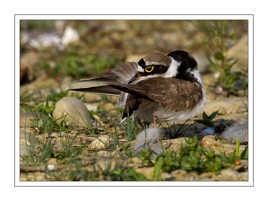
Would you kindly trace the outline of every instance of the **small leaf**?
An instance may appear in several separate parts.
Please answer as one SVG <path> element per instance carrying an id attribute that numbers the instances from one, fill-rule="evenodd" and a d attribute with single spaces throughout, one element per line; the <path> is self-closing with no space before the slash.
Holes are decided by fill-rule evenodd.
<path id="1" fill-rule="evenodd" d="M 209 120 L 209 117 L 208 116 L 204 111 L 202 115 L 204 121 L 205 120 Z"/>
<path id="2" fill-rule="evenodd" d="M 238 138 L 236 142 L 236 149 L 235 154 L 237 158 L 239 158 L 239 154 L 240 142 L 240 138 Z"/>
<path id="3" fill-rule="evenodd" d="M 153 180 L 155 181 L 159 181 L 161 178 L 161 170 L 163 163 L 163 159 L 161 156 L 157 161 L 154 168 L 153 175 Z"/>
<path id="4" fill-rule="evenodd" d="M 220 70 L 218 65 L 208 56 L 210 55 L 207 55 L 207 58 L 211 66 L 215 71 L 219 71 Z"/>
<path id="5" fill-rule="evenodd" d="M 232 66 L 236 64 L 239 60 L 238 59 L 234 59 L 229 65 L 231 69 L 232 67 Z"/>
<path id="6" fill-rule="evenodd" d="M 240 156 L 240 159 L 243 159 L 241 160 L 246 159 L 247 161 L 248 157 L 248 146 L 246 146 L 244 150 L 242 152 Z"/>
<path id="7" fill-rule="evenodd" d="M 213 113 L 209 115 L 208 119 L 211 120 L 213 120 L 216 116 L 218 113 L 218 111 L 214 112 Z"/>
<path id="8" fill-rule="evenodd" d="M 224 60 L 224 54 L 223 56 L 222 52 L 217 52 L 214 54 L 214 58 L 217 60 Z"/>

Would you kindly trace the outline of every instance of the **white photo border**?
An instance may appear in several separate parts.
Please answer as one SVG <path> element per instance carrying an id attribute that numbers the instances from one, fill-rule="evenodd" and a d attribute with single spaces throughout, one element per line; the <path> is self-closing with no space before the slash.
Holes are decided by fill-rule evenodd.
<path id="1" fill-rule="evenodd" d="M 188 14 L 186 15 L 174 14 L 99 14 L 89 15 L 91 14 L 16 14 L 14 16 L 14 61 L 15 75 L 14 73 L 15 83 L 14 93 L 15 101 L 15 114 L 14 121 L 15 125 L 14 142 L 14 187 L 254 187 L 254 88 L 254 27 L 254 14 Z M 186 181 L 148 182 L 125 181 L 119 182 L 115 181 L 109 182 L 93 182 L 89 181 L 77 182 L 53 182 L 49 181 L 45 182 L 30 182 L 20 181 L 19 140 L 20 131 L 19 130 L 20 104 L 19 106 L 20 94 L 19 72 L 20 66 L 20 20 L 248 20 L 248 84 L 248 118 L 249 122 L 248 127 L 249 138 L 248 145 L 248 181 L 204 181 L 184 182 Z"/>

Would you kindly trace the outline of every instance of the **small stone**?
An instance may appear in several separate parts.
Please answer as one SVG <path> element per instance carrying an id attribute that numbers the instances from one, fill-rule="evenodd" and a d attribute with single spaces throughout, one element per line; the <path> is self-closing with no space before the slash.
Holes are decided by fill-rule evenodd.
<path id="1" fill-rule="evenodd" d="M 56 158 L 50 158 L 47 163 L 47 169 L 51 171 L 51 170 L 55 170 L 56 168 L 57 161 Z"/>
<path id="2" fill-rule="evenodd" d="M 196 181 L 198 177 L 197 173 L 194 172 L 188 173 L 184 170 L 176 170 L 171 173 L 171 175 L 176 178 L 173 180 L 180 181 Z"/>
<path id="3" fill-rule="evenodd" d="M 79 40 L 80 37 L 77 31 L 71 27 L 69 26 L 67 26 L 65 30 L 62 38 L 61 41 L 64 46 L 67 46 L 68 44 Z"/>
<path id="4" fill-rule="evenodd" d="M 217 94 L 223 94 L 224 93 L 224 89 L 220 86 L 217 86 L 215 91 L 216 91 Z"/>
<path id="5" fill-rule="evenodd" d="M 98 157 L 110 157 L 111 156 L 111 152 L 107 151 L 105 151 L 101 150 L 103 151 L 98 151 L 97 153 Z"/>
<path id="6" fill-rule="evenodd" d="M 47 169 L 48 167 L 48 170 L 52 171 L 50 170 L 55 170 L 55 165 L 51 164 L 48 164 Z"/>
<path id="7" fill-rule="evenodd" d="M 209 127 L 205 129 L 202 131 L 203 136 L 204 135 L 211 135 L 215 134 L 215 129 L 211 127 Z"/>
<path id="8" fill-rule="evenodd" d="M 231 143 L 236 143 L 236 141 L 239 137 L 240 141 L 240 143 L 247 143 L 248 141 L 248 122 L 246 122 L 242 124 L 235 124 L 230 127 L 227 128 L 223 133 L 219 135 L 221 137 L 228 140 Z"/>
<path id="9" fill-rule="evenodd" d="M 97 111 L 98 105 L 90 104 L 85 104 L 88 110 L 91 111 Z"/>
<path id="10" fill-rule="evenodd" d="M 56 158 L 50 158 L 47 163 L 50 164 L 55 164 L 53 165 L 57 164 L 57 162 Z"/>
<path id="11" fill-rule="evenodd" d="M 45 181 L 46 180 L 45 175 L 45 173 L 39 172 L 37 173 L 36 173 L 35 177 L 36 175 L 36 181 Z"/>
<path id="12" fill-rule="evenodd" d="M 215 136 L 205 136 L 204 138 L 203 136 L 202 142 L 205 142 L 206 145 L 211 146 L 220 146 L 221 145 L 219 141 L 216 140 Z"/>
<path id="13" fill-rule="evenodd" d="M 228 168 L 229 169 L 226 169 L 222 170 L 219 176 L 217 177 L 221 180 L 219 181 L 231 181 L 238 180 L 239 174 L 237 171 L 233 170 Z"/>
<path id="14" fill-rule="evenodd" d="M 218 79 L 220 76 L 220 72 L 215 72 L 213 75 L 215 79 Z"/>
<path id="15" fill-rule="evenodd" d="M 115 107 L 112 103 L 108 103 L 103 106 L 106 111 L 111 111 L 115 109 Z"/>
<path id="16" fill-rule="evenodd" d="M 186 144 L 185 140 L 189 138 L 183 137 L 179 137 L 181 138 L 170 139 L 166 140 L 162 140 L 163 145 L 166 147 L 168 146 L 170 150 L 176 151 L 176 152 L 180 150 L 182 146 L 186 145 Z"/>
<path id="17" fill-rule="evenodd" d="M 132 157 L 131 159 L 133 164 L 136 166 L 134 167 L 140 167 L 144 164 L 142 164 L 142 160 L 140 158 L 136 157 Z"/>
<path id="18" fill-rule="evenodd" d="M 101 100 L 101 96 L 99 94 L 89 93 L 88 93 L 78 92 L 82 94 L 80 95 L 84 95 L 85 99 L 89 102 L 97 102 Z"/>
<path id="19" fill-rule="evenodd" d="M 110 137 L 106 135 L 103 135 L 99 137 L 90 143 L 88 147 L 91 150 L 97 150 L 104 149 L 108 147 L 111 141 L 111 138 Z"/>
<path id="20" fill-rule="evenodd" d="M 67 124 L 70 125 L 81 127 L 87 127 L 91 124 L 91 120 L 90 115 L 86 107 L 83 102 L 75 98 L 69 97 L 64 97 L 64 98 L 57 102 L 55 106 L 55 109 L 53 113 L 53 117 L 59 122 L 64 119 L 65 119 Z"/>
<path id="21" fill-rule="evenodd" d="M 137 168 L 136 171 L 138 173 L 143 174 L 146 178 L 151 179 L 153 178 L 154 167 L 145 167 L 143 168 Z"/>

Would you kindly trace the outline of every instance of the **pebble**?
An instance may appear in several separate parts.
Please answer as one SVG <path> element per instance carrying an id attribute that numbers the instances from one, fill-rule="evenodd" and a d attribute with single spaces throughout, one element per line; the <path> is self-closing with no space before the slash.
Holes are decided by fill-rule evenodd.
<path id="1" fill-rule="evenodd" d="M 215 134 L 215 129 L 211 127 L 209 127 L 205 129 L 202 131 L 202 134 L 207 135 L 211 135 Z"/>
<path id="2" fill-rule="evenodd" d="M 154 179 L 153 178 L 154 167 L 145 167 L 141 168 L 137 168 L 136 171 L 138 173 L 143 174 L 146 178 L 150 179 Z"/>
<path id="3" fill-rule="evenodd" d="M 47 169 L 51 171 L 56 169 L 56 166 L 57 162 L 55 158 L 50 158 L 47 163 Z"/>
<path id="4" fill-rule="evenodd" d="M 94 104 L 85 104 L 88 110 L 91 111 L 97 111 L 98 105 Z"/>
<path id="5" fill-rule="evenodd" d="M 107 103 L 103 106 L 106 111 L 111 111 L 115 109 L 115 108 L 114 104 L 110 103 Z"/>
<path id="6" fill-rule="evenodd" d="M 66 123 L 69 125 L 81 127 L 87 127 L 91 124 L 91 120 L 90 115 L 87 109 L 87 108 L 83 102 L 75 98 L 71 97 L 64 97 L 64 98 L 58 101 L 55 106 L 55 110 L 53 112 L 53 116 L 58 122 L 64 118 L 62 117 L 65 117 Z"/>
<path id="7" fill-rule="evenodd" d="M 51 170 L 50 171 L 55 169 L 55 165 L 51 164 L 48 164 L 47 168 L 49 169 L 47 170 Z"/>
<path id="8" fill-rule="evenodd" d="M 66 47 L 68 44 L 79 40 L 80 38 L 80 37 L 77 31 L 71 27 L 69 26 L 67 26 L 64 32 L 63 36 L 61 40 L 62 44 Z"/>
<path id="9" fill-rule="evenodd" d="M 230 168 L 226 169 L 223 169 L 218 177 L 220 181 L 230 181 L 235 179 L 233 178 L 237 178 L 234 180 L 238 180 L 237 179 L 239 175 L 240 174 L 236 171 L 232 169 L 228 169 Z"/>
<path id="10" fill-rule="evenodd" d="M 240 143 L 247 143 L 248 141 L 248 122 L 246 122 L 242 124 L 235 124 L 229 127 L 222 133 L 219 136 L 226 139 L 231 143 L 236 143 L 237 139 L 240 138 Z"/>
<path id="11" fill-rule="evenodd" d="M 92 141 L 88 146 L 89 149 L 92 150 L 97 150 L 104 149 L 108 147 L 111 141 L 111 138 L 110 137 L 106 135 L 103 135 L 99 137 Z"/>
<path id="12" fill-rule="evenodd" d="M 101 100 L 101 96 L 98 94 L 93 93 L 89 93 L 74 91 L 70 91 L 70 94 L 81 96 L 85 96 L 84 97 L 87 102 L 99 102 Z M 70 86 L 69 85 L 68 89 L 72 88 Z M 77 88 L 79 87 L 77 86 L 76 86 Z"/>

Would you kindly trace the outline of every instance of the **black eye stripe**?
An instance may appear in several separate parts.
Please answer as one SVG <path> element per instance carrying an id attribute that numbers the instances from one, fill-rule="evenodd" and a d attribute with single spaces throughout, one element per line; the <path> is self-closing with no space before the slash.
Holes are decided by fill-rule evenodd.
<path id="1" fill-rule="evenodd" d="M 153 68 L 152 72 L 146 73 L 147 74 L 161 74 L 166 72 L 167 71 L 167 67 L 163 65 L 148 65 L 143 68 L 145 68 L 154 66 L 154 70 Z"/>

